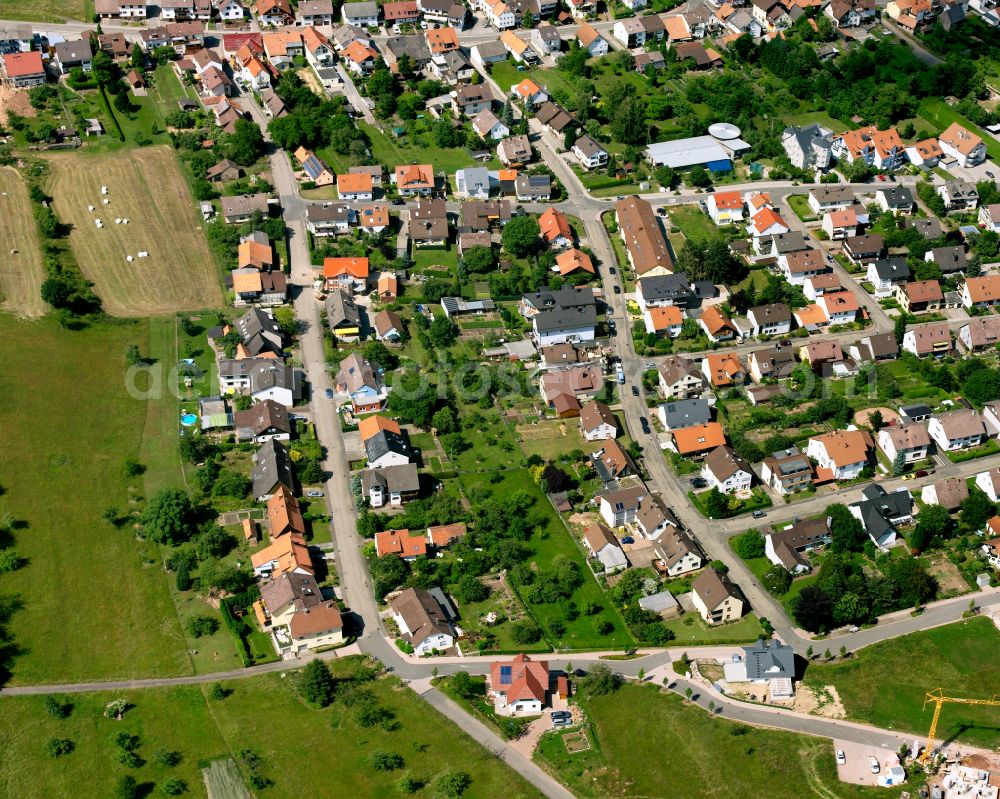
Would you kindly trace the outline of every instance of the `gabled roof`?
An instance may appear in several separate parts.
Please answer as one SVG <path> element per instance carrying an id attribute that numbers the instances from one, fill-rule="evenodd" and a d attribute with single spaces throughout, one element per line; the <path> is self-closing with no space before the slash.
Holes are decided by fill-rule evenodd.
<path id="1" fill-rule="evenodd" d="M 722 445 L 705 455 L 704 464 L 711 472 L 719 482 L 723 482 L 738 472 L 743 471 L 753 476 L 754 474 L 751 466 L 728 445 Z"/>
<path id="2" fill-rule="evenodd" d="M 572 240 L 573 236 L 572 230 L 564 214 L 552 207 L 550 207 L 540 215 L 538 219 L 542 237 L 548 244 L 560 237 L 570 240 Z"/>
<path id="3" fill-rule="evenodd" d="M 672 431 L 671 432 L 676 450 L 680 455 L 707 451 L 725 444 L 725 435 L 722 426 L 717 422 L 710 422 L 703 424 Z"/>
<path id="4" fill-rule="evenodd" d="M 870 448 L 871 440 L 867 433 L 858 430 L 848 431 L 837 430 L 823 435 L 811 437 L 810 441 L 816 441 L 822 444 L 829 458 L 835 466 L 840 467 L 867 461 Z"/>
<path id="5" fill-rule="evenodd" d="M 946 144 L 966 156 L 982 144 L 982 139 L 978 136 L 960 125 L 954 121 L 939 137 L 939 141 Z"/>
<path id="6" fill-rule="evenodd" d="M 387 431 L 401 436 L 401 429 L 399 423 L 380 414 L 374 414 L 363 418 L 359 421 L 358 428 L 362 442 L 366 441 L 379 432 Z"/>
<path id="7" fill-rule="evenodd" d="M 366 279 L 369 274 L 369 259 L 365 257 L 328 257 L 324 259 L 323 274 L 325 278 L 330 279 L 346 275 L 359 279 Z"/>
<path id="8" fill-rule="evenodd" d="M 375 534 L 375 540 L 377 557 L 381 558 L 389 554 L 396 554 L 403 558 L 426 556 L 428 542 L 424 535 L 419 533 L 412 533 L 407 529 L 383 531 Z"/>
<path id="9" fill-rule="evenodd" d="M 692 583 L 692 589 L 710 611 L 715 609 L 727 599 L 731 598 L 743 601 L 739 592 L 729 579 L 712 568 L 706 568 Z"/>

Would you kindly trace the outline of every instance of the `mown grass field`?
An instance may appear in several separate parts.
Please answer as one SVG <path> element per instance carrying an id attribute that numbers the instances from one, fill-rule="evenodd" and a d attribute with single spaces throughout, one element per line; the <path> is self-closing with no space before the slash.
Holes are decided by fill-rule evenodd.
<path id="1" fill-rule="evenodd" d="M 185 780 L 189 797 L 205 797 L 200 769 L 216 758 L 236 757 L 247 748 L 260 758 L 262 775 L 273 784 L 255 795 L 277 799 L 338 795 L 348 785 L 350 797 L 393 797 L 403 795 L 393 786 L 403 771 L 378 772 L 369 766 L 368 756 L 377 749 L 398 753 L 405 759 L 404 769 L 418 779 L 430 781 L 447 770 L 465 770 L 473 780 L 464 796 L 470 799 L 526 799 L 540 796 L 528 784 L 392 678 L 365 684 L 380 705 L 394 712 L 397 730 L 360 727 L 352 710 L 339 704 L 321 711 L 305 705 L 293 690 L 290 677 L 272 675 L 224 684 L 230 694 L 223 700 L 208 699 L 200 686 L 63 696 L 74 706 L 68 719 L 54 719 L 46 713 L 41 697 L 0 698 L 0 795 L 34 799 L 72 796 L 82 799 L 104 799 L 112 794 L 117 777 L 130 772 L 154 796 L 162 795 L 158 787 L 168 776 Z M 110 736 L 121 730 L 140 736 L 139 756 L 147 762 L 136 770 L 118 765 Z M 50 737 L 68 738 L 76 744 L 75 752 L 54 760 L 44 754 L 43 746 Z M 119 723 L 102 717 L 105 703 L 121 695 L 133 706 Z M 152 755 L 159 747 L 182 754 L 181 764 L 171 768 L 158 765 Z M 332 661 L 336 673 L 351 672 L 354 660 Z M 438 796 L 432 784 L 416 795 Z"/>
<path id="2" fill-rule="evenodd" d="M 926 692 L 942 687 L 948 696 L 990 699 L 1000 684 L 1000 632 L 988 618 L 974 619 L 902 637 L 863 649 L 849 660 L 841 663 L 810 666 L 805 675 L 805 683 L 819 687 L 830 685 L 836 686 L 849 718 L 883 727 L 927 735 L 933 709 L 923 707 Z M 944 706 L 938 730 L 939 739 L 957 735 L 960 742 L 993 748 L 1000 739 L 1000 707 L 981 707 L 952 704 Z"/>
<path id="3" fill-rule="evenodd" d="M 92 0 L 6 0 L 0 8 L 4 19 L 58 23 L 67 20 L 91 21 L 94 8 Z"/>
<path id="4" fill-rule="evenodd" d="M 52 175 L 46 190 L 53 196 L 55 210 L 63 223 L 72 225 L 69 242 L 84 273 L 93 283 L 106 311 L 115 316 L 138 317 L 218 306 L 223 299 L 219 277 L 189 191 L 173 152 L 164 146 L 93 156 L 68 155 L 51 157 Z M 102 205 L 101 185 L 109 187 L 109 206 Z M 128 218 L 129 224 L 115 224 L 115 218 Z M 140 250 L 149 252 L 148 258 L 136 258 Z M 103 229 L 96 228 L 96 218 L 103 220 Z M 135 259 L 130 263 L 125 260 L 129 254 Z"/>
<path id="5" fill-rule="evenodd" d="M 860 799 L 864 797 L 898 797 L 899 790 L 862 788 L 838 782 L 832 746 L 828 741 L 788 733 L 747 727 L 713 716 L 652 685 L 625 685 L 612 694 L 580 700 L 590 723 L 591 749 L 569 755 L 560 733 L 545 734 L 534 758 L 559 776 L 580 799 L 595 799 L 613 796 L 673 799 L 727 799 L 731 797 L 765 795 L 772 799 L 801 799 L 814 796 L 826 799 Z"/>
<path id="6" fill-rule="evenodd" d="M 50 318 L 30 322 L 0 315 L 0 335 L 6 344 L 6 391 L 0 414 L 5 450 L 0 462 L 0 511 L 26 526 L 15 532 L 15 548 L 29 564 L 3 578 L 0 594 L 19 596 L 23 607 L 14 614 L 9 626 L 15 642 L 24 652 L 13 662 L 13 683 L 34 683 L 157 676 L 190 673 L 191 665 L 156 547 L 137 540 L 127 525 L 118 530 L 101 518 L 105 508 L 114 504 L 123 516 L 136 510 L 144 493 L 142 478 L 125 479 L 122 472 L 125 457 L 139 457 L 147 410 L 146 403 L 131 398 L 126 390 L 124 350 L 133 342 L 148 353 L 148 323 L 130 322 L 65 332 Z"/>
<path id="7" fill-rule="evenodd" d="M 0 271 L 0 310 L 28 317 L 35 317 L 43 315 L 46 307 L 40 296 L 40 287 L 44 277 L 39 239 L 26 187 L 16 171 L 9 167 L 1 167 L 0 172 L 0 245 L 7 251 L 3 253 L 4 264 Z"/>

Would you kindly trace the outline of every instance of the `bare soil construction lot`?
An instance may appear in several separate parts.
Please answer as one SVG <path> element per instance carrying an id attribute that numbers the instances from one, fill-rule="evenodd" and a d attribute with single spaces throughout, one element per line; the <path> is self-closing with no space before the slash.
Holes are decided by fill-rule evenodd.
<path id="1" fill-rule="evenodd" d="M 54 208 L 62 223 L 73 225 L 69 240 L 83 273 L 92 281 L 106 311 L 114 316 L 137 317 L 220 306 L 223 298 L 215 262 L 210 253 L 193 200 L 172 152 L 166 146 L 104 155 L 60 155 L 51 157 L 52 175 L 47 190 L 54 199 Z M 116 224 L 115 219 L 128 219 L 128 224 Z M 149 257 L 136 257 L 141 250 L 149 253 Z M 101 194 L 102 185 L 108 188 L 107 196 Z M 103 228 L 96 227 L 96 219 L 102 220 Z"/>
<path id="2" fill-rule="evenodd" d="M 45 311 L 45 305 L 40 296 L 40 288 L 44 275 L 38 235 L 26 187 L 16 171 L 9 167 L 1 167 L 0 172 L 0 247 L 4 248 L 0 255 L 3 264 L 0 268 L 0 309 L 27 317 L 41 316 Z"/>

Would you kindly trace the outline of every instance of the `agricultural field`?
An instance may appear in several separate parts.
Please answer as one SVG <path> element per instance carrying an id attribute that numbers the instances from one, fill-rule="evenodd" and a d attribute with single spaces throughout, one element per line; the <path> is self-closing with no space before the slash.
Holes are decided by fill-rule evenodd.
<path id="1" fill-rule="evenodd" d="M 217 306 L 223 301 L 219 278 L 186 183 L 173 153 L 165 146 L 98 156 L 54 156 L 50 158 L 52 174 L 46 189 L 54 197 L 54 208 L 62 223 L 73 226 L 68 241 L 85 276 L 92 281 L 107 313 L 119 317 L 138 317 Z M 128 224 L 115 224 L 116 217 L 130 220 Z M 101 186 L 110 188 L 106 199 L 101 194 Z M 149 257 L 137 258 L 138 251 L 148 251 Z M 96 218 L 102 219 L 103 229 L 96 228 Z"/>
<path id="2" fill-rule="evenodd" d="M 102 518 L 111 505 L 126 519 L 138 508 L 144 492 L 143 477 L 124 478 L 123 467 L 126 457 L 139 458 L 149 404 L 135 400 L 126 392 L 125 351 L 133 342 L 148 353 L 149 324 L 139 321 L 65 332 L 50 318 L 29 322 L 0 315 L 0 333 L 7 346 L 7 391 L 0 418 L 4 430 L 5 456 L 0 461 L 0 515 L 8 514 L 15 522 L 14 547 L 27 564 L 3 577 L 3 596 L 20 596 L 20 604 L 7 625 L 19 652 L 10 667 L 16 684 L 188 674 L 191 668 L 176 611 L 172 605 L 157 546 L 137 540 L 126 524 L 118 529 Z M 170 438 L 176 437 L 176 418 Z"/>
<path id="3" fill-rule="evenodd" d="M 4 266 L 0 271 L 0 309 L 26 317 L 38 317 L 45 313 L 46 307 L 40 296 L 40 287 L 44 277 L 39 239 L 26 187 L 16 171 L 9 167 L 1 167 L 0 172 L 0 241 L 7 250 Z"/>
<path id="4" fill-rule="evenodd" d="M 26 21 L 49 22 L 61 23 L 67 20 L 90 21 L 94 11 L 93 0 L 9 0 L 3 4 L 3 15 L 5 19 L 13 19 Z"/>
<path id="5" fill-rule="evenodd" d="M 651 684 L 623 686 L 611 694 L 578 699 L 591 723 L 583 731 L 590 743 L 589 749 L 563 739 L 566 734 L 580 738 L 579 732 L 545 734 L 534 757 L 562 779 L 580 799 L 617 796 L 675 799 L 712 799 L 765 794 L 773 799 L 800 799 L 805 795 L 837 799 L 860 799 L 864 797 L 897 797 L 899 792 L 892 789 L 866 789 L 838 782 L 831 742 L 789 733 L 751 728 L 716 717 Z"/>
<path id="6" fill-rule="evenodd" d="M 932 711 L 922 709 L 926 691 L 943 688 L 946 695 L 973 698 L 990 698 L 1000 680 L 1000 633 L 989 618 L 974 619 L 916 633 L 862 649 L 848 661 L 835 664 L 812 665 L 806 670 L 805 683 L 816 688 L 831 685 L 837 689 L 849 718 L 878 726 L 926 735 Z M 937 734 L 941 738 L 957 737 L 959 742 L 992 748 L 996 745 L 1000 720 L 1000 708 L 945 705 Z"/>
<path id="7" fill-rule="evenodd" d="M 239 761 L 248 749 L 259 761 L 258 773 L 271 784 L 257 795 L 280 799 L 330 795 L 331 785 L 352 785 L 352 797 L 385 797 L 402 795 L 394 786 L 404 772 L 429 784 L 420 795 L 437 796 L 433 783 L 439 773 L 462 769 L 472 778 L 464 797 L 478 799 L 503 795 L 515 799 L 533 799 L 539 795 L 528 784 L 392 678 L 364 683 L 362 690 L 370 692 L 377 704 L 394 714 L 391 731 L 380 726 L 362 727 L 356 720 L 356 710 L 338 702 L 321 711 L 305 704 L 292 686 L 294 674 L 276 674 L 223 684 L 224 699 L 208 698 L 208 685 L 75 695 L 59 698 L 72 706 L 68 718 L 58 719 L 46 712 L 42 697 L 0 698 L 0 795 L 36 799 L 70 795 L 84 799 L 103 799 L 112 794 L 117 777 L 130 773 L 154 795 L 163 795 L 159 787 L 167 777 L 181 779 L 188 785 L 184 796 L 205 797 L 201 769 L 216 760 L 232 757 Z M 144 763 L 133 770 L 118 764 L 112 736 L 122 730 L 139 737 L 138 754 Z M 405 762 L 402 770 L 376 771 L 367 760 L 375 749 L 399 753 Z M 72 740 L 75 750 L 56 759 L 45 755 L 44 745 L 51 736 Z M 106 702 L 122 696 L 131 705 L 120 723 L 101 716 Z M 357 658 L 333 661 L 334 675 L 349 675 L 356 667 Z M 159 749 L 180 753 L 180 762 L 172 767 L 162 765 L 154 754 Z M 248 777 L 245 761 L 239 765 L 244 783 Z"/>

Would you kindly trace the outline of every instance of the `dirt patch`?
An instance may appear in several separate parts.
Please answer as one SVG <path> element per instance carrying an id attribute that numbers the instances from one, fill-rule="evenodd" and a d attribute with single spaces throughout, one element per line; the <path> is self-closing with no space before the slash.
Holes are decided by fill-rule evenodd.
<path id="1" fill-rule="evenodd" d="M 899 423 L 900 419 L 897 412 L 887 407 L 877 407 L 860 410 L 854 414 L 854 423 L 860 426 L 866 426 L 871 415 L 877 411 L 881 412 L 884 423 L 888 425 L 894 425 Z"/>
<path id="2" fill-rule="evenodd" d="M 573 754 L 584 751 L 589 750 L 591 747 L 588 735 L 583 731 L 564 734 L 563 741 L 569 754 Z"/>
<path id="3" fill-rule="evenodd" d="M 597 513 L 573 513 L 568 518 L 569 523 L 576 526 L 585 527 L 590 524 L 597 522 L 599 518 Z"/>
<path id="4" fill-rule="evenodd" d="M 27 90 L 13 88 L 4 84 L 0 84 L 0 121 L 6 124 L 9 112 L 13 112 L 23 117 L 35 117 L 38 111 L 31 106 Z"/>
<path id="5" fill-rule="evenodd" d="M 846 713 L 838 692 L 835 686 L 824 686 L 820 688 L 805 685 L 800 683 L 797 688 L 792 706 L 792 711 L 807 713 L 824 717 L 837 719 L 846 717 Z"/>
<path id="6" fill-rule="evenodd" d="M 719 664 L 716 660 L 695 660 L 698 671 L 704 679 L 712 683 L 716 683 L 720 681 L 724 678 L 724 667 Z"/>
<path id="7" fill-rule="evenodd" d="M 939 586 L 939 592 L 941 596 L 948 596 L 964 594 L 970 591 L 970 587 L 959 571 L 956 565 L 941 554 L 936 554 L 930 560 L 928 569 L 930 574 L 937 579 Z"/>

